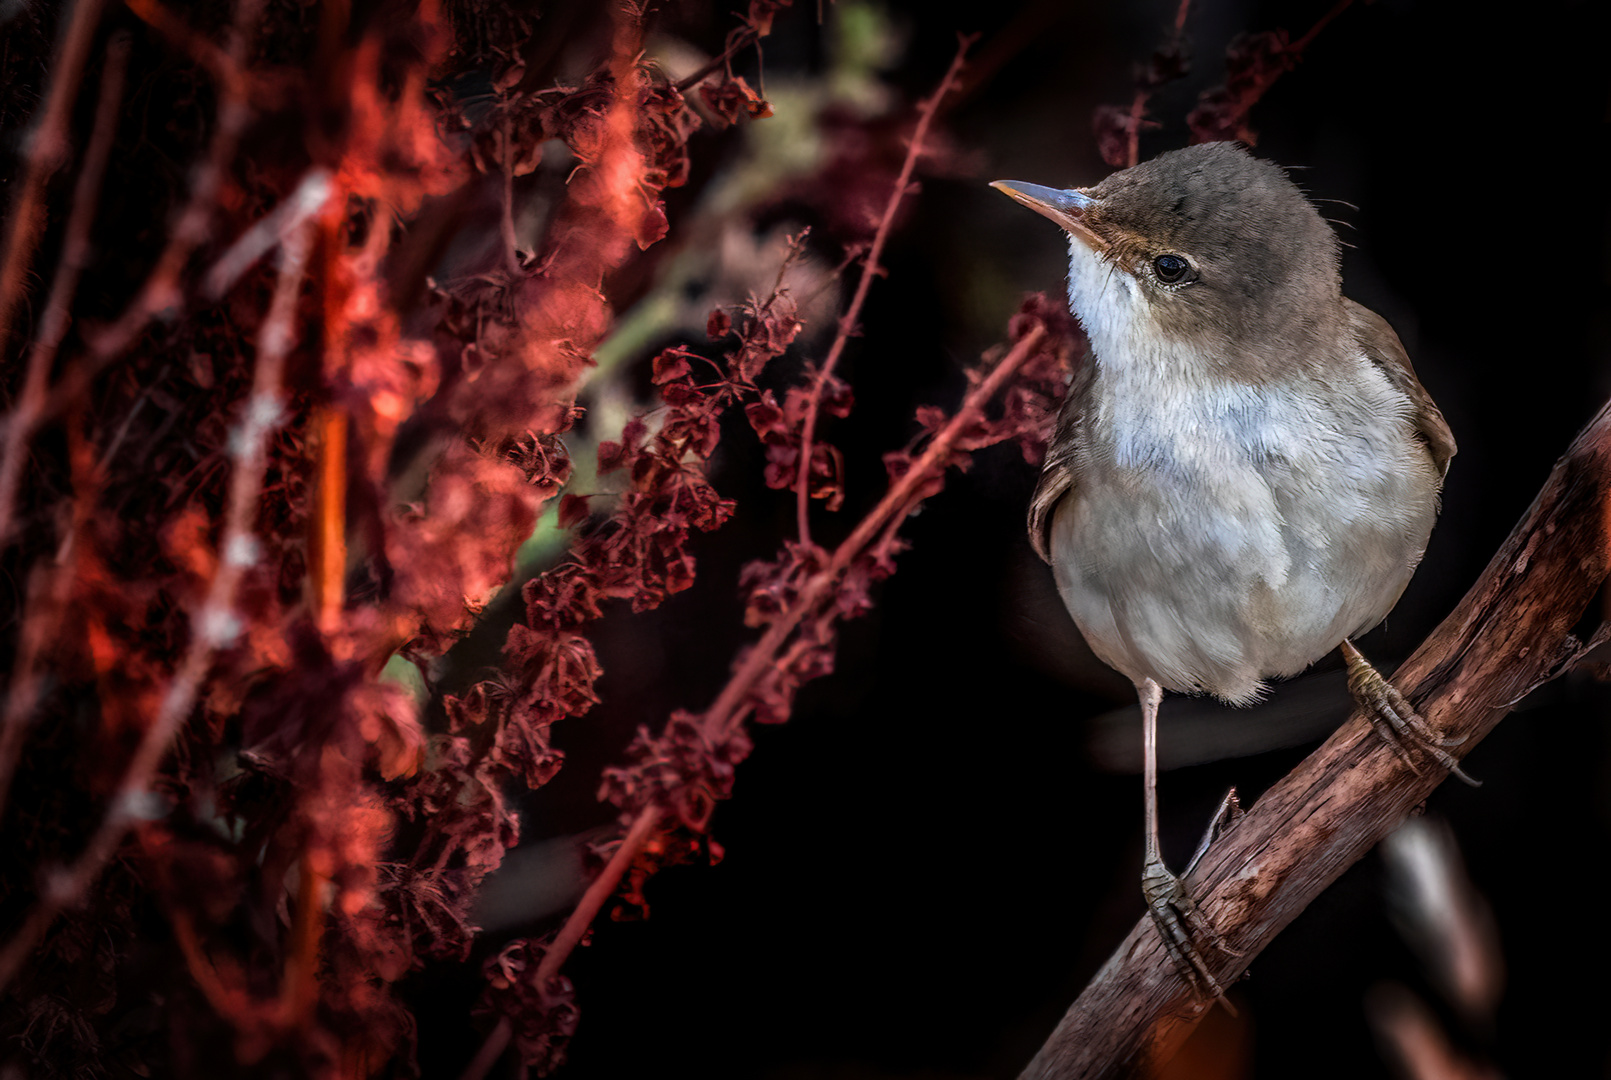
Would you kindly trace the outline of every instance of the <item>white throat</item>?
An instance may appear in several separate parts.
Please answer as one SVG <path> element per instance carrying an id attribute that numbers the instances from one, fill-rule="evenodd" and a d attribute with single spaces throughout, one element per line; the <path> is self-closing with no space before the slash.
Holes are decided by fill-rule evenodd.
<path id="1" fill-rule="evenodd" d="M 1141 307 L 1147 303 L 1134 277 L 1102 257 L 1078 237 L 1070 235 L 1068 293 L 1070 308 L 1082 325 L 1091 343 L 1092 351 L 1100 368 L 1122 365 L 1138 351 L 1138 328 L 1145 320 Z"/>

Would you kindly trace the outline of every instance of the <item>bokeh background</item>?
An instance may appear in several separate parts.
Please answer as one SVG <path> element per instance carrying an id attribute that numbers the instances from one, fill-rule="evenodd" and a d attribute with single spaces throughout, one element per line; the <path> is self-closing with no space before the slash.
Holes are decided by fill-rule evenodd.
<path id="1" fill-rule="evenodd" d="M 845 626 L 833 674 L 804 688 L 788 724 L 755 730 L 756 747 L 710 827 L 725 856 L 714 866 L 674 866 L 649 881 L 647 921 L 601 921 L 566 967 L 582 1013 L 563 1078 L 701 1075 L 709 1080 L 950 1080 L 1015 1076 L 1142 912 L 1140 724 L 1131 687 L 1085 649 L 1024 536 L 1034 468 L 1009 444 L 983 454 L 904 528 L 911 545 L 868 616 Z M 888 194 L 917 105 L 947 70 L 960 32 L 980 34 L 960 91 L 944 103 L 918 193 L 903 212 L 840 372 L 854 386 L 856 411 L 821 428 L 847 462 L 844 508 L 814 513 L 819 543 L 839 540 L 885 490 L 882 455 L 914 438 L 916 406 L 956 406 L 969 362 L 1000 340 L 1026 291 L 1062 291 L 1066 249 L 1057 229 L 986 187 L 995 178 L 1083 186 L 1107 174 L 1091 124 L 1099 106 L 1130 104 L 1136 67 L 1169 38 L 1179 0 L 801 1 L 733 62 L 773 114 L 694 134 L 690 183 L 665 193 L 670 234 L 604 284 L 619 317 L 583 393 L 589 421 L 567 437 L 586 492 L 595 446 L 652 399 L 648 362 L 663 346 L 705 343 L 706 314 L 769 289 L 788 234 L 812 228 L 807 254 L 788 279 L 807 330 L 767 377 L 779 386 L 825 352 L 846 291 L 835 273 Z M 1392 322 L 1460 443 L 1426 560 L 1394 614 L 1360 646 L 1389 671 L 1451 610 L 1517 520 L 1572 437 L 1611 393 L 1606 177 L 1607 5 L 1584 0 L 1491 11 L 1424 1 L 1191 0 L 1184 29 L 1191 70 L 1152 97 L 1142 157 L 1185 144 L 1197 95 L 1225 80 L 1224 54 L 1237 34 L 1327 25 L 1250 113 L 1259 154 L 1290 167 L 1342 236 L 1345 291 Z M 1585 669 L 1533 694 L 1466 760 L 1481 789 L 1445 784 L 1426 804 L 1426 827 L 1352 868 L 1262 954 L 1231 994 L 1238 1016 L 1216 1009 L 1164 1075 L 1193 1078 L 1611 1076 L 1602 1020 L 1611 1006 L 1599 865 L 1611 842 L 1611 693 Z M 709 705 L 747 641 L 738 574 L 794 534 L 795 497 L 764 486 L 762 449 L 735 410 L 713 467 L 714 483 L 741 511 L 724 529 L 696 539 L 697 585 L 642 616 L 619 609 L 590 629 L 604 668 L 598 707 L 553 729 L 566 766 L 539 792 L 518 797 L 523 840 L 484 888 L 471 964 L 432 963 L 397 984 L 416 1019 L 420 1075 L 456 1077 L 485 1038 L 480 964 L 509 941 L 554 930 L 586 881 L 582 848 L 606 833 L 617 811 L 596 798 L 601 769 L 618 762 L 638 726 Z M 1228 786 L 1249 804 L 1331 732 L 1348 708 L 1334 657 L 1248 711 L 1171 697 L 1163 706 L 1161 795 L 1166 859 L 1180 868 Z M 107 21 L 136 33 L 129 168 L 179 191 L 211 106 L 172 98 L 179 58 L 121 7 Z M 526 89 L 580 79 L 609 52 L 610 9 L 596 0 L 456 0 L 450 11 L 494 24 L 505 9 L 532 21 L 523 53 Z M 0 126 L 14 154 L 37 98 L 56 13 L 26 0 L 0 0 Z M 499 260 L 499 189 L 490 175 L 434 220 L 445 241 L 413 246 L 442 283 L 484 272 Z M 720 52 L 742 3 L 664 0 L 646 8 L 649 54 L 676 79 Z M 431 674 L 437 687 L 462 690 L 494 665 L 517 609 L 511 589 Z M 515 189 L 520 246 L 533 248 L 575 162 L 555 144 Z M 286 25 L 351 24 L 346 45 L 395 12 L 380 0 L 271 6 Z M 106 193 L 123 241 L 157 244 L 167 205 L 136 183 Z M 556 564 L 567 540 L 550 513 L 520 556 L 522 576 Z M 305 134 L 281 116 L 255 132 L 238 174 Z M 111 245 L 88 280 L 142 281 L 145 255 Z M 441 88 L 470 117 L 494 97 L 490 69 Z M 165 1038 L 163 1003 L 124 998 L 135 1028 Z M 113 314 L 128 294 L 96 285 L 89 310 Z M 194 23 L 217 29 L 223 8 L 175 3 Z M 231 1045 L 221 1022 L 197 1057 Z M 156 939 L 132 957 L 175 955 Z"/>
<path id="2" fill-rule="evenodd" d="M 712 828 L 727 854 L 717 867 L 670 869 L 651 883 L 648 922 L 601 925 L 569 967 L 583 1012 L 565 1076 L 692 1075 L 783 1080 L 1014 1076 L 1141 912 L 1139 726 L 1130 687 L 1086 652 L 1023 535 L 1034 471 L 1005 446 L 959 477 L 908 526 L 913 543 L 871 617 L 847 626 L 834 676 L 807 687 L 788 726 L 765 730 Z M 1387 623 L 1361 644 L 1384 669 L 1399 662 L 1456 603 L 1531 500 L 1555 458 L 1611 390 L 1606 358 L 1605 13 L 1600 4 L 1552 4 L 1498 16 L 1431 2 L 1356 4 L 1336 18 L 1251 113 L 1258 153 L 1286 165 L 1340 227 L 1346 293 L 1390 319 L 1461 444 L 1425 564 Z M 960 31 L 981 33 L 971 80 L 942 120 L 952 151 L 903 219 L 846 366 L 858 410 L 828 431 L 850 461 L 847 523 L 881 491 L 877 455 L 898 442 L 913 404 L 956 400 L 961 364 L 996 339 L 1023 291 L 1061 289 L 1065 254 L 1055 229 L 985 187 L 999 177 L 1072 187 L 1106 175 L 1091 129 L 1095 107 L 1130 102 L 1133 67 L 1166 39 L 1175 3 L 835 4 L 791 11 L 765 43 L 765 91 L 779 115 L 754 125 L 752 138 L 825 138 L 813 151 L 855 157 L 824 122 L 799 115 L 835 86 L 898 117 L 939 80 Z M 1596 1032 L 1611 998 L 1595 877 L 1611 824 L 1606 687 L 1579 675 L 1535 693 L 1468 760 L 1483 788 L 1444 784 L 1425 809 L 1452 834 L 1476 894 L 1490 907 L 1503 962 L 1491 1020 L 1473 1019 L 1452 1003 L 1394 905 L 1398 880 L 1378 853 L 1352 869 L 1264 953 L 1232 994 L 1241 1018 L 1215 1011 L 1168 1075 L 1200 1077 L 1358 1077 L 1407 1069 L 1388 1032 L 1409 996 L 1469 1065 L 1498 1073 L 1399 1072 L 1403 1075 L 1606 1075 L 1611 1058 Z M 605 704 L 556 734 L 569 766 L 526 807 L 528 862 L 512 857 L 507 878 L 532 883 L 567 858 L 564 838 L 602 817 L 590 781 L 642 721 L 712 698 L 743 635 L 733 574 L 791 529 L 793 500 L 759 485 L 759 464 L 732 439 L 716 481 L 742 505 L 775 507 L 700 542 L 701 584 L 648 616 L 604 624 Z M 1232 711 L 1172 698 L 1164 703 L 1162 805 L 1167 859 L 1181 866 L 1227 786 L 1250 802 L 1328 734 L 1346 708 L 1339 670 L 1331 659 L 1256 710 Z M 1186 27 L 1192 71 L 1153 99 L 1142 157 L 1186 143 L 1185 114 L 1224 75 L 1223 50 L 1236 33 L 1287 28 L 1295 39 L 1329 11 L 1326 2 L 1193 3 Z M 422 1010 L 421 1055 L 428 1074 L 458 1068 L 470 1037 L 457 1006 Z M 821 223 L 822 191 L 768 199 L 755 230 Z M 420 982 L 421 1004 L 468 1001 L 477 981 L 465 971 Z M 694 46 L 713 51 L 724 25 L 715 7 L 703 39 L 697 19 L 679 29 Z M 551 925 L 519 914 L 487 939 Z"/>

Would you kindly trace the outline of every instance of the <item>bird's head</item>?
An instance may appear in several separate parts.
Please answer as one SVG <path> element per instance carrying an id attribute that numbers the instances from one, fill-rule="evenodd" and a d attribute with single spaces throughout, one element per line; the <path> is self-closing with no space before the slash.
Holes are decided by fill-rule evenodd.
<path id="1" fill-rule="evenodd" d="M 1062 190 L 1014 181 L 998 181 L 991 186 L 1057 223 L 1070 234 L 1070 305 L 1093 339 L 1099 359 L 1105 351 L 1149 346 L 1188 349 L 1256 368 L 1311 351 L 1341 326 L 1338 244 L 1331 229 L 1280 166 L 1258 159 L 1234 143 L 1208 143 L 1168 152 L 1086 188 Z"/>

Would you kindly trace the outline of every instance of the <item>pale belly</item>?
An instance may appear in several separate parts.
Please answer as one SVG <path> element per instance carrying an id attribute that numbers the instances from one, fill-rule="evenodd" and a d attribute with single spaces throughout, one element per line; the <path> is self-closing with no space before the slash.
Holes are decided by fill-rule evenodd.
<path id="1" fill-rule="evenodd" d="M 1050 537 L 1056 586 L 1096 655 L 1134 680 L 1150 677 L 1172 691 L 1208 693 L 1232 703 L 1248 703 L 1264 692 L 1266 679 L 1292 675 L 1382 619 L 1401 595 L 1423 553 L 1435 517 L 1439 476 L 1400 408 L 1377 399 L 1380 386 L 1373 382 L 1340 415 L 1322 414 L 1300 396 L 1258 402 L 1233 417 L 1194 401 L 1188 417 L 1164 408 L 1136 411 L 1090 436 L 1076 486 L 1055 511 Z"/>

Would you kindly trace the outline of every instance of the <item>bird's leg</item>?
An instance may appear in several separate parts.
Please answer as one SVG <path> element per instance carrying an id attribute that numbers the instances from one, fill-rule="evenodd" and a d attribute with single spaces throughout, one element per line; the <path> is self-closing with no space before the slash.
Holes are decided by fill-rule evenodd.
<path id="1" fill-rule="evenodd" d="M 1214 978 L 1196 944 L 1196 939 L 1202 939 L 1224 952 L 1237 955 L 1225 945 L 1220 935 L 1187 892 L 1181 880 L 1168 870 L 1161 857 L 1157 804 L 1156 726 L 1162 688 L 1155 680 L 1147 679 L 1137 684 L 1143 715 L 1145 812 L 1146 832 L 1142 886 L 1150 914 L 1167 949 L 1176 966 L 1196 990 L 1223 999 L 1225 991 Z"/>
<path id="2" fill-rule="evenodd" d="M 1357 704 L 1364 710 L 1374 729 L 1400 759 L 1417 775 L 1421 772 L 1411 753 L 1411 747 L 1418 749 L 1468 785 L 1477 786 L 1481 784 L 1460 769 L 1458 761 L 1444 749 L 1465 742 L 1464 737 L 1444 738 L 1437 736 L 1403 695 L 1365 659 L 1351 641 L 1344 639 L 1340 647 L 1346 662 L 1348 687 Z"/>

